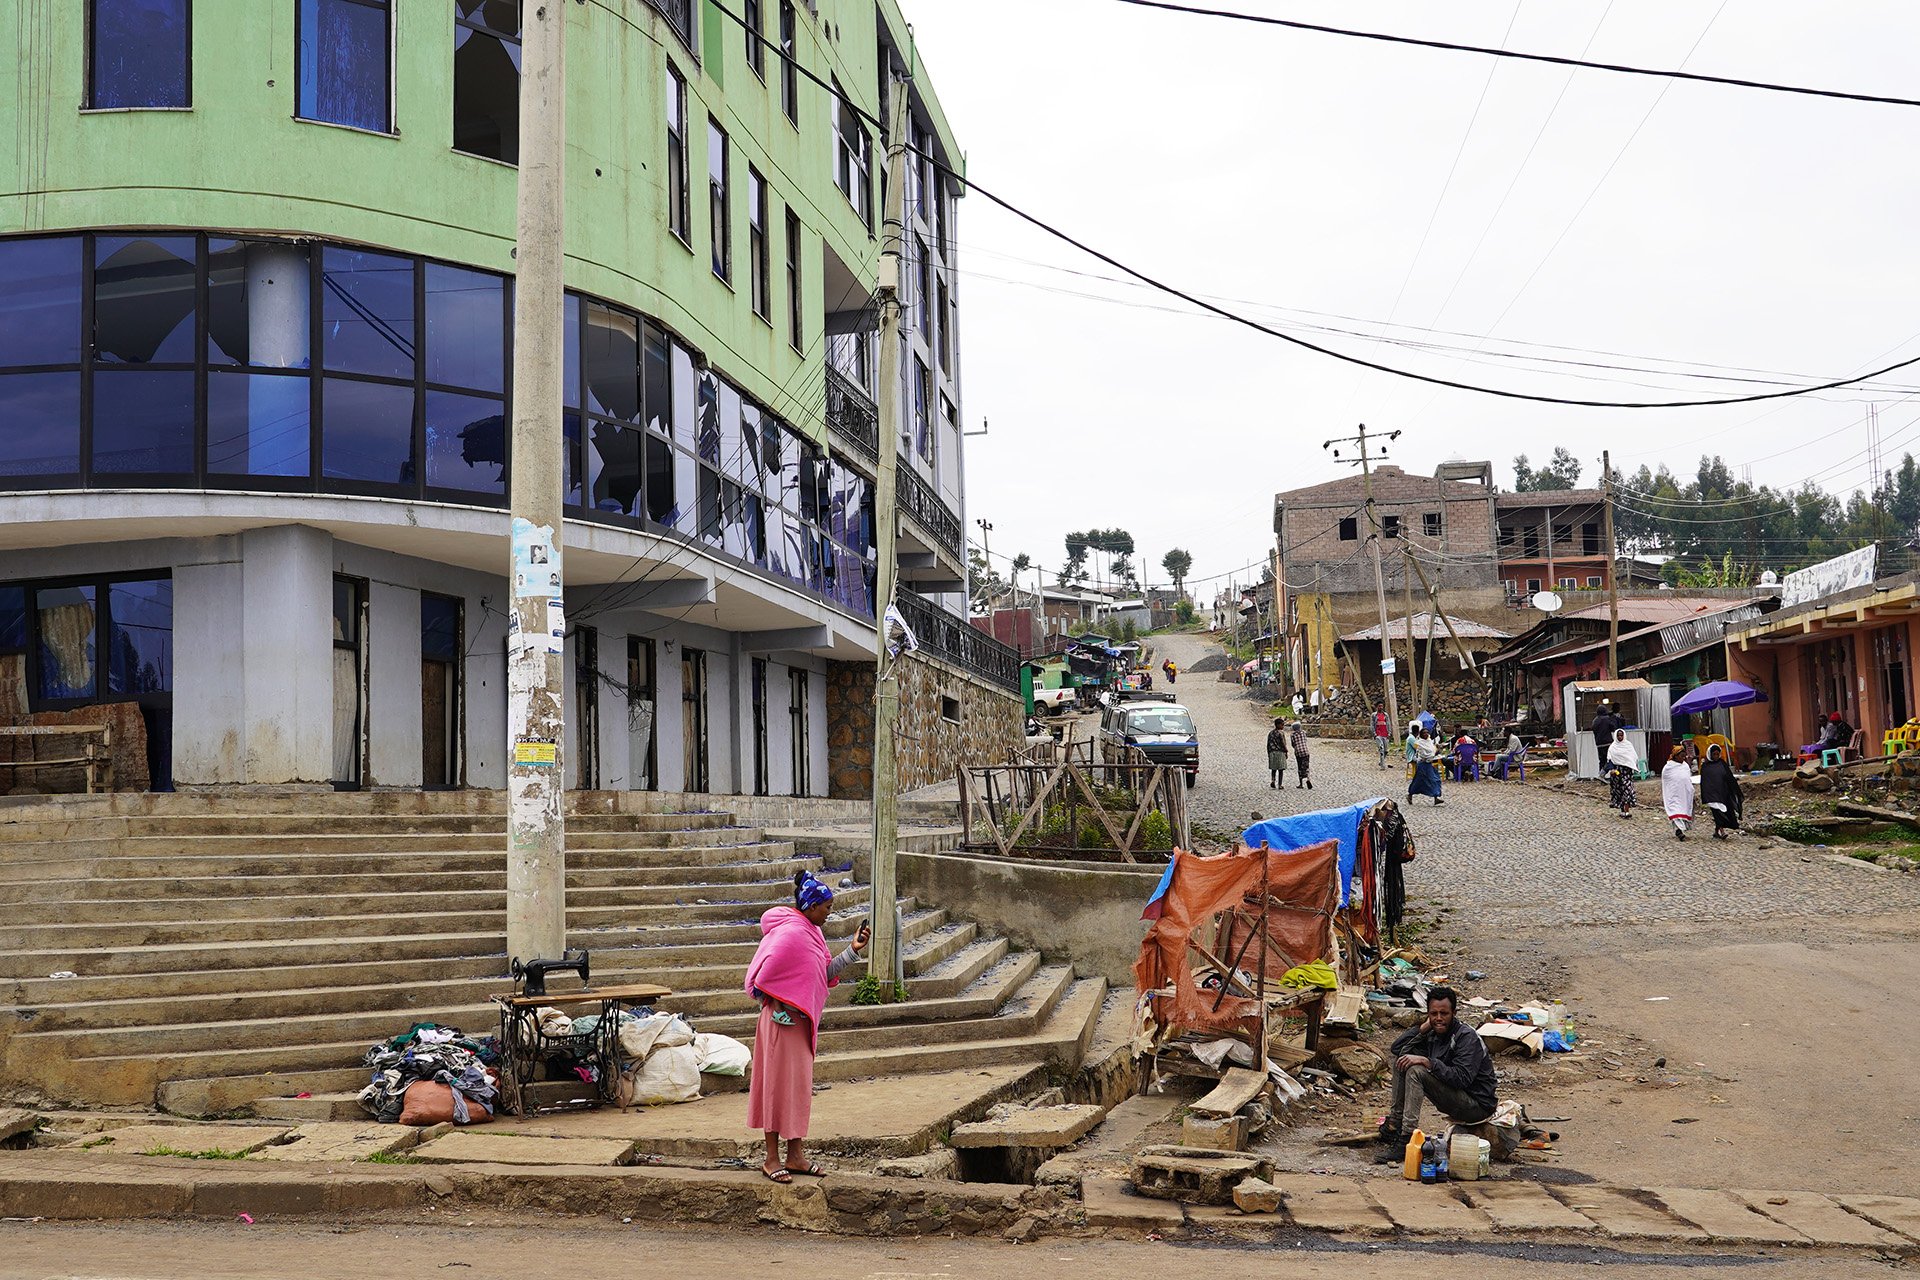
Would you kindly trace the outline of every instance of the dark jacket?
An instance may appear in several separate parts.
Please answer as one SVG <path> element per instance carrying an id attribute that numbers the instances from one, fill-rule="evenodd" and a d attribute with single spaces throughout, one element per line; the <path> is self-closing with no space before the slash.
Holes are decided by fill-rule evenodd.
<path id="1" fill-rule="evenodd" d="M 1820 742 L 1823 746 L 1831 748 L 1844 748 L 1850 743 L 1854 730 L 1844 719 L 1838 721 L 1829 721 L 1823 728 Z"/>
<path id="2" fill-rule="evenodd" d="M 1624 722 L 1608 710 L 1600 713 L 1592 723 L 1591 730 L 1598 746 L 1603 763 L 1605 754 L 1612 741 L 1615 730 L 1624 727 Z"/>
<path id="3" fill-rule="evenodd" d="M 1711 805 L 1716 803 L 1725 805 L 1728 813 L 1737 822 L 1742 814 L 1743 798 L 1737 777 L 1724 759 L 1716 758 L 1702 763 L 1700 791 L 1703 804 Z"/>
<path id="4" fill-rule="evenodd" d="M 1283 729 L 1275 727 L 1268 732 L 1266 743 L 1266 748 L 1269 753 L 1286 753 L 1289 749 L 1289 740 L 1287 732 Z"/>
<path id="5" fill-rule="evenodd" d="M 1465 1094 L 1479 1109 L 1478 1115 L 1452 1117 L 1463 1122 L 1477 1122 L 1491 1115 L 1497 1104 L 1495 1072 L 1483 1041 L 1477 1032 L 1456 1018 L 1447 1036 L 1437 1038 L 1427 1031 L 1423 1023 L 1405 1032 L 1392 1043 L 1390 1056 L 1397 1058 L 1405 1053 L 1429 1058 L 1432 1075 L 1442 1083 Z"/>

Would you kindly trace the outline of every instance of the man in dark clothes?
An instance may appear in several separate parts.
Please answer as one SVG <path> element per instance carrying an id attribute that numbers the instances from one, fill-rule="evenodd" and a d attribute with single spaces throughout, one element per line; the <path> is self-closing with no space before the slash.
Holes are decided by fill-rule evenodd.
<path id="1" fill-rule="evenodd" d="M 1418 1127 L 1423 1100 L 1429 1100 L 1455 1123 L 1476 1124 L 1489 1119 L 1496 1107 L 1496 1076 L 1487 1051 L 1477 1031 L 1456 1020 L 1457 995 L 1450 988 L 1436 987 L 1428 992 L 1426 1018 L 1392 1043 L 1393 1067 L 1392 1101 L 1379 1135 L 1382 1162 L 1391 1162 L 1403 1151 L 1411 1131 Z"/>
<path id="2" fill-rule="evenodd" d="M 1592 721 L 1591 728 L 1596 743 L 1599 761 L 1604 766 L 1607 752 L 1612 743 L 1615 730 L 1625 727 L 1625 722 L 1615 715 L 1610 701 L 1603 701 L 1599 712 Z"/>
<path id="3" fill-rule="evenodd" d="M 1834 712 L 1829 715 L 1827 723 L 1823 730 L 1819 745 L 1827 749 L 1844 749 L 1850 744 L 1854 730 L 1839 712 Z"/>

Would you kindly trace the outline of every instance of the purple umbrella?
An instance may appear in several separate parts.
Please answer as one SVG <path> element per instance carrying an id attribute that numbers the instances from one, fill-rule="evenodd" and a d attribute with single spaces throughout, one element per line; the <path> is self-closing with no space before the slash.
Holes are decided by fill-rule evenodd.
<path id="1" fill-rule="evenodd" d="M 1722 708 L 1727 708 L 1768 701 L 1767 695 L 1747 685 L 1734 681 L 1725 680 L 1713 682 L 1697 687 L 1672 704 L 1669 709 L 1672 714 L 1696 714 Z"/>

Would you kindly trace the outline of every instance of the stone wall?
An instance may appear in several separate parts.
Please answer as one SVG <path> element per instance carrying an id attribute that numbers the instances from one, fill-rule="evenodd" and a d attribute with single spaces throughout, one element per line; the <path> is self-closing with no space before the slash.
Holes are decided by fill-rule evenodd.
<path id="1" fill-rule="evenodd" d="M 1017 694 L 995 689 L 934 659 L 911 653 L 896 665 L 901 699 L 896 732 L 896 766 L 900 791 L 952 780 L 960 766 L 1002 762 L 1024 745 L 1024 705 Z M 874 669 L 872 664 L 829 662 L 826 676 L 829 796 L 847 799 L 869 798 L 872 790 Z"/>

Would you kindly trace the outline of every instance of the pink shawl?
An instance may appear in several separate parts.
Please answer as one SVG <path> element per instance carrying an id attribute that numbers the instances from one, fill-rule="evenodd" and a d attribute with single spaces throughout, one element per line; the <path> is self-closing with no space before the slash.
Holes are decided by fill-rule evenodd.
<path id="1" fill-rule="evenodd" d="M 817 1052 L 818 1029 L 830 985 L 827 972 L 831 962 L 829 949 L 820 929 L 794 907 L 780 906 L 769 909 L 761 918 L 762 939 L 749 966 L 744 985 L 749 995 L 757 990 L 807 1015 L 812 1039 Z"/>

